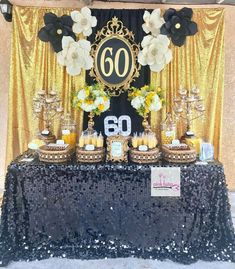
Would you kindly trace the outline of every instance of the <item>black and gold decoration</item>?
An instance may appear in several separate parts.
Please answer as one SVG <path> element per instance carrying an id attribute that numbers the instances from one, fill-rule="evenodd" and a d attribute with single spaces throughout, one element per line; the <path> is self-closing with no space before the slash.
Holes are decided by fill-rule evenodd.
<path id="1" fill-rule="evenodd" d="M 92 9 L 92 15 L 97 18 L 97 26 L 94 27 L 92 35 L 87 38 L 93 44 L 96 42 L 97 36 L 106 26 L 107 30 L 107 21 L 111 24 L 114 17 L 117 17 L 121 21 L 123 26 L 122 30 L 134 33 L 134 43 L 140 44 L 145 34 L 142 28 L 143 21 L 142 18 L 146 9 L 131 10 L 127 9 L 114 9 L 116 10 L 108 9 Z M 97 132 L 101 132 L 105 137 L 104 126 L 104 121 L 107 116 L 115 116 L 117 119 L 123 115 L 128 115 L 131 119 L 131 126 L 132 132 L 143 132 L 142 117 L 138 115 L 128 100 L 128 91 L 120 88 L 111 92 L 118 95 L 110 99 L 110 109 L 99 116 L 100 117 L 94 116 L 94 128 Z M 139 70 L 139 64 L 135 62 L 139 76 L 132 79 L 131 86 L 139 88 L 150 83 L 150 70 L 148 66 L 143 66 Z M 110 51 L 106 51 L 105 63 L 105 71 L 107 74 L 110 70 L 110 66 L 109 62 L 114 64 L 113 70 L 115 70 L 115 63 L 114 65 L 115 56 L 118 57 L 118 55 L 114 54 L 114 47 L 113 50 L 113 55 L 111 59 Z M 92 76 L 90 71 L 86 73 L 86 82 L 89 86 L 96 82 L 96 77 Z M 105 35 L 100 42 L 101 50 L 105 49 L 105 46 L 110 47 L 108 41 L 112 43 L 114 39 L 108 40 L 104 44 Z M 126 41 L 127 44 L 121 40 L 117 40 L 119 45 L 123 45 L 127 50 L 127 55 L 130 45 L 130 40 Z M 84 119 L 83 130 L 87 129 L 88 125 L 88 113 L 84 113 Z M 120 51 L 120 61 L 125 61 L 125 56 L 124 51 Z M 124 67 L 119 64 L 119 68 L 118 72 L 122 75 L 124 71 Z M 106 85 L 108 93 L 110 93 L 110 89 Z M 121 79 L 122 81 L 126 78 L 122 77 Z M 122 92 L 119 96 L 120 91 Z M 96 46 L 97 49 L 98 44 Z"/>
<path id="2" fill-rule="evenodd" d="M 111 136 L 107 138 L 107 161 L 118 162 L 128 162 L 128 137 L 125 137 L 118 135 L 114 136 Z"/>
<path id="3" fill-rule="evenodd" d="M 72 29 L 73 23 L 71 16 L 65 15 L 64 15 L 58 18 L 54 13 L 50 12 L 44 15 L 44 20 L 45 26 L 41 28 L 38 34 L 39 39 L 44 42 L 50 42 L 53 48 L 56 53 L 60 52 L 62 49 L 62 40 L 63 36 L 70 36 L 75 40 L 76 40 L 76 36 Z"/>
<path id="4" fill-rule="evenodd" d="M 117 17 L 113 17 L 107 24 L 107 25 L 97 32 L 95 40 L 93 44 L 91 53 L 94 59 L 94 66 L 91 70 L 90 75 L 96 79 L 100 83 L 104 84 L 110 96 L 119 96 L 122 92 L 127 90 L 130 88 L 130 84 L 135 78 L 139 76 L 139 71 L 141 67 L 139 63 L 137 63 L 137 58 L 139 50 L 139 45 L 135 43 L 135 38 L 133 32 L 129 31 L 127 27 L 124 26 L 122 21 L 120 21 Z"/>
<path id="5" fill-rule="evenodd" d="M 172 8 L 170 8 L 165 12 L 163 17 L 164 17 L 165 22 L 162 26 L 160 30 L 161 34 L 166 35 L 171 38 L 172 43 L 176 46 L 180 47 L 185 44 L 186 38 L 187 36 L 191 36 L 196 34 L 198 31 L 197 24 L 191 20 L 193 16 L 193 10 L 190 8 L 185 7 L 178 11 Z"/>

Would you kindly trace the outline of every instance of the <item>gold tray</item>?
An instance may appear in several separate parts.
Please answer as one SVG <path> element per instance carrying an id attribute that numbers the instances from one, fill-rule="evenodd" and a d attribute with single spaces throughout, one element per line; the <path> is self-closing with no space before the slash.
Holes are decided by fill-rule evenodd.
<path id="1" fill-rule="evenodd" d="M 105 157 L 105 149 L 103 148 L 97 148 L 93 151 L 88 151 L 83 148 L 77 147 L 76 150 L 76 158 L 78 162 L 87 163 L 96 163 L 104 161 Z"/>
<path id="2" fill-rule="evenodd" d="M 131 161 L 137 163 L 154 163 L 158 161 L 160 156 L 158 148 L 151 149 L 147 151 L 140 151 L 136 149 L 132 148 L 129 152 L 130 158 Z"/>
<path id="3" fill-rule="evenodd" d="M 61 163 L 66 162 L 70 160 L 74 151 L 72 147 L 70 146 L 69 145 L 66 149 L 60 150 L 56 150 L 48 149 L 46 145 L 43 146 L 42 146 L 38 149 L 39 159 L 40 161 L 50 163 Z"/>
<path id="4" fill-rule="evenodd" d="M 190 163 L 196 161 L 197 156 L 196 151 L 192 148 L 185 150 L 174 150 L 170 149 L 167 147 L 163 145 L 162 148 L 162 155 L 165 160 L 169 162 L 176 163 Z"/>

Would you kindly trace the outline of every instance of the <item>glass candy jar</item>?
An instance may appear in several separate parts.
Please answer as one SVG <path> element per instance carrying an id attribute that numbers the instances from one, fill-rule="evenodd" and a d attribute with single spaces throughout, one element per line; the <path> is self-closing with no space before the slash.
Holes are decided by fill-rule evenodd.
<path id="1" fill-rule="evenodd" d="M 72 119 L 70 114 L 67 114 L 63 117 L 62 118 L 61 130 L 62 136 L 62 141 L 63 139 L 65 144 L 69 144 L 70 146 L 75 147 L 76 145 L 76 124 L 74 120 Z"/>
<path id="2" fill-rule="evenodd" d="M 161 123 L 161 141 L 162 145 L 165 144 L 171 144 L 174 139 L 176 139 L 176 125 L 172 117 L 171 113 L 167 113 L 166 119 Z"/>

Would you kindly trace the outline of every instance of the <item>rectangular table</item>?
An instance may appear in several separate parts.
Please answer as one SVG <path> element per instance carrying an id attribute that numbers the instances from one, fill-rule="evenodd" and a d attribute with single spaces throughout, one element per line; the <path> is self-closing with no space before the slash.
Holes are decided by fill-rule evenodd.
<path id="1" fill-rule="evenodd" d="M 154 166 L 172 166 L 181 167 L 181 197 L 151 197 L 151 166 L 147 165 L 102 163 L 94 165 L 78 164 L 74 161 L 64 164 L 45 164 L 37 160 L 30 163 L 20 163 L 21 155 L 8 167 L 2 208 L 1 229 L 0 260 L 3 266 L 14 260 L 23 259 L 27 260 L 40 259 L 57 256 L 70 258 L 93 259 L 109 257 L 132 257 L 159 259 L 169 259 L 183 263 L 192 263 L 199 259 L 208 261 L 217 260 L 235 261 L 235 239 L 223 167 L 220 163 L 211 163 L 207 165 L 172 165 L 160 162 Z"/>

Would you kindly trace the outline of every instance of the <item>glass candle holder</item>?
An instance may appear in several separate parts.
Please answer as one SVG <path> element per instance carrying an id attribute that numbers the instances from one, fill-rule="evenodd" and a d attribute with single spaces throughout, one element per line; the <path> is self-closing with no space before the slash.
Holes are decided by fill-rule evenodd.
<path id="1" fill-rule="evenodd" d="M 76 130 L 76 124 L 74 120 L 72 119 L 70 114 L 66 114 L 62 119 L 61 130 L 62 136 L 62 140 L 64 140 L 65 144 L 69 144 L 70 146 L 75 147 L 76 145 L 76 137 L 77 139 Z"/>
<path id="2" fill-rule="evenodd" d="M 176 139 L 176 125 L 172 117 L 171 113 L 167 113 L 166 119 L 161 123 L 161 143 L 164 144 L 171 144 L 174 139 Z"/>

